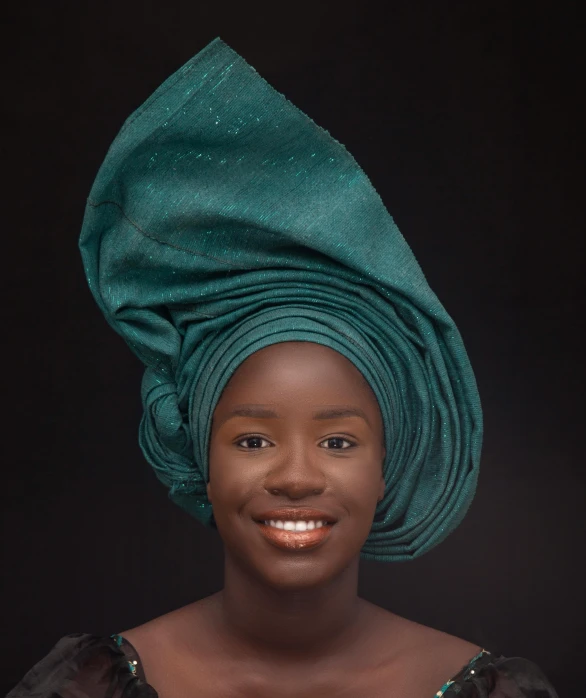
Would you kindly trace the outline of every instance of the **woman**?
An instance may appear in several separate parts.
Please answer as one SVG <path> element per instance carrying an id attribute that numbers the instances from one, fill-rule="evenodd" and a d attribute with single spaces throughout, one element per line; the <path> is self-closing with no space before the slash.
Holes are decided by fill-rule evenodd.
<path id="1" fill-rule="evenodd" d="M 223 591 L 140 626 L 106 638 L 75 634 L 65 638 L 11 692 L 10 697 L 35 696 L 284 696 L 556 696 L 539 669 L 526 660 L 498 658 L 472 643 L 420 626 L 360 599 L 356 591 L 359 557 L 382 561 L 407 560 L 426 552 L 456 527 L 471 502 L 477 477 L 483 423 L 474 378 L 457 329 L 428 286 L 409 248 L 363 172 L 344 148 L 272 89 L 232 50 L 217 39 L 162 85 L 126 123 L 107 155 L 90 195 L 80 244 L 90 288 L 105 316 L 145 364 L 140 444 L 172 499 L 203 522 L 217 527 L 225 546 L 225 581 Z"/>

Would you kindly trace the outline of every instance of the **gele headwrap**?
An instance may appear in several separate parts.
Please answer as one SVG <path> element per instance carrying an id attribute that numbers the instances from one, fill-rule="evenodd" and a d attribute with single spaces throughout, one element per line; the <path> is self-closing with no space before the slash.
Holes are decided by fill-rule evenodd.
<path id="1" fill-rule="evenodd" d="M 363 374 L 377 397 L 384 420 L 387 455 L 384 465 L 386 489 L 361 556 L 386 562 L 413 558 L 440 542 L 460 522 L 471 501 L 476 485 L 482 430 L 481 410 L 474 377 L 460 336 L 454 324 L 429 287 L 411 251 L 365 174 L 345 148 L 282 96 L 224 42 L 216 39 L 174 74 L 127 120 L 106 156 L 88 200 L 80 244 L 90 289 L 107 319 L 146 366 L 142 388 L 144 412 L 138 437 L 145 456 L 169 490 L 170 498 L 206 524 L 213 523 L 212 509 L 206 495 L 210 430 L 214 408 L 227 381 L 241 362 L 260 348 L 286 341 L 308 341 L 327 346 L 347 357 Z"/>

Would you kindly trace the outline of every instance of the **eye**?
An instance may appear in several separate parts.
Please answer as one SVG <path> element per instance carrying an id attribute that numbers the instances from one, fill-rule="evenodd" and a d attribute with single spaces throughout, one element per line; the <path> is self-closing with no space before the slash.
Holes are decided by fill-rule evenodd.
<path id="1" fill-rule="evenodd" d="M 355 444 L 346 439 L 339 437 L 330 437 L 320 443 L 320 446 L 329 450 L 344 450 L 355 446 Z"/>
<path id="2" fill-rule="evenodd" d="M 247 450 L 256 450 L 264 448 L 271 446 L 270 442 L 262 437 L 258 436 L 248 436 L 243 438 L 236 442 L 236 445 Z"/>

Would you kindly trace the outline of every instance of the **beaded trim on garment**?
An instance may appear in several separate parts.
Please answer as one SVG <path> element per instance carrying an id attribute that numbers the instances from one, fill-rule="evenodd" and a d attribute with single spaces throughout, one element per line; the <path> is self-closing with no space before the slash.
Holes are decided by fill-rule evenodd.
<path id="1" fill-rule="evenodd" d="M 490 654 L 486 649 L 482 649 L 476 656 L 472 658 L 466 668 L 463 678 L 466 679 L 471 675 L 475 675 L 475 666 L 479 659 L 486 655 Z M 456 682 L 451 678 L 449 681 L 445 683 L 439 691 L 435 694 L 437 698 L 442 698 L 450 686 Z"/>
<path id="2" fill-rule="evenodd" d="M 135 676 L 137 675 L 137 670 L 138 662 L 137 660 L 127 661 L 127 665 L 130 672 Z M 110 637 L 114 640 L 118 648 L 121 648 L 124 640 L 122 636 L 113 633 Z"/>

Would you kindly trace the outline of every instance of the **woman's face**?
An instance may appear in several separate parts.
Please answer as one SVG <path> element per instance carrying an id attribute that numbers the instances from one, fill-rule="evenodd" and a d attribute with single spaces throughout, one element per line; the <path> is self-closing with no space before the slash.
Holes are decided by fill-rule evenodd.
<path id="1" fill-rule="evenodd" d="M 214 412 L 209 456 L 210 468 L 208 496 L 213 506 L 214 517 L 228 554 L 249 572 L 275 588 L 294 589 L 314 587 L 328 582 L 345 569 L 358 555 L 371 527 L 377 503 L 384 495 L 382 468 L 384 455 L 382 419 L 376 398 L 360 372 L 342 355 L 324 346 L 305 342 L 287 342 L 266 347 L 252 355 L 241 364 L 228 383 Z"/>

